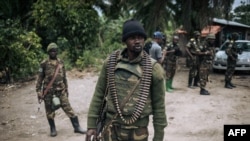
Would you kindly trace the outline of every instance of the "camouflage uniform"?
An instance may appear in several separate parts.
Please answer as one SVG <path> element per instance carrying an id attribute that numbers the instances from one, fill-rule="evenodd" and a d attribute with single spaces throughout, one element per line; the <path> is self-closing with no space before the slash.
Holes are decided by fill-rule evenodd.
<path id="1" fill-rule="evenodd" d="M 57 133 L 54 120 L 55 116 L 55 110 L 56 110 L 52 103 L 52 100 L 53 96 L 57 96 L 59 98 L 60 102 L 60 106 L 70 119 L 74 129 L 74 132 L 83 134 L 87 132 L 80 127 L 79 123 L 78 118 L 74 112 L 69 102 L 68 97 L 68 92 L 67 90 L 68 86 L 66 77 L 66 73 L 63 61 L 57 58 L 57 45 L 54 43 L 50 43 L 47 48 L 47 50 L 49 54 L 49 59 L 44 60 L 40 65 L 39 73 L 36 85 L 36 90 L 38 97 L 40 103 L 40 100 L 44 100 L 45 106 L 46 114 L 50 127 L 51 133 L 49 135 L 53 137 L 57 135 Z M 46 95 L 43 95 L 43 93 L 46 89 L 50 82 L 53 78 L 55 71 L 58 65 L 59 65 L 59 70 L 56 76 L 54 81 L 49 89 Z"/>
<path id="2" fill-rule="evenodd" d="M 162 141 L 164 136 L 164 129 L 167 125 L 165 110 L 165 94 L 164 77 L 164 73 L 163 69 L 160 64 L 155 61 L 156 60 L 151 59 L 152 67 L 152 71 L 151 84 L 149 88 L 149 93 L 144 107 L 142 112 L 137 120 L 132 124 L 126 123 L 122 120 L 121 116 L 116 117 L 118 118 L 113 119 L 114 116 L 117 112 L 110 89 L 106 98 L 107 102 L 106 107 L 105 105 L 106 117 L 105 126 L 108 126 L 106 132 L 104 132 L 104 141 L 126 141 L 130 140 L 137 141 L 147 141 L 149 133 L 147 127 L 149 123 L 149 116 L 153 114 L 153 123 L 155 131 L 154 141 Z M 120 106 L 121 103 L 135 85 L 139 78 L 143 76 L 141 63 L 142 61 L 142 56 L 147 52 L 142 52 L 138 57 L 133 60 L 129 61 L 126 52 L 127 48 L 121 51 L 118 57 L 117 62 L 115 69 L 115 83 L 118 99 L 118 105 Z M 95 92 L 91 102 L 88 114 L 88 120 L 87 124 L 88 128 L 97 128 L 96 121 L 99 115 L 100 103 L 104 99 L 104 95 L 107 85 L 107 77 L 106 73 L 107 63 L 107 59 L 104 64 L 96 86 Z M 136 106 L 139 102 L 142 97 L 139 97 L 139 93 L 143 90 L 139 89 L 141 85 L 138 85 L 130 98 L 122 110 L 122 116 L 127 119 L 135 112 Z M 109 127 L 108 124 L 112 120 L 112 123 Z"/>
<path id="3" fill-rule="evenodd" d="M 68 94 L 67 89 L 68 87 L 67 82 L 64 65 L 62 60 L 58 59 L 57 60 L 53 60 L 47 59 L 42 62 L 40 66 L 39 75 L 37 82 L 36 89 L 37 92 L 45 90 L 48 84 L 53 77 L 57 64 L 58 62 L 60 66 L 60 67 L 59 71 L 56 77 L 54 82 L 48 92 L 44 97 L 46 114 L 48 119 L 54 119 L 55 115 L 55 110 L 52 109 L 52 99 L 54 94 L 60 98 L 61 104 L 62 109 L 64 110 L 68 117 L 72 117 L 76 116 L 68 100 Z"/>
<path id="4" fill-rule="evenodd" d="M 205 41 L 202 50 L 201 48 L 201 52 L 206 52 L 207 55 L 204 55 L 200 56 L 200 63 L 199 72 L 200 84 L 201 92 L 199 93 L 204 94 L 209 94 L 208 91 L 205 90 L 206 84 L 208 81 L 209 72 L 212 66 L 213 59 L 215 55 L 215 50 L 213 46 L 208 43 L 208 41 Z M 207 91 L 205 92 L 202 91 Z"/>
<path id="5" fill-rule="evenodd" d="M 228 57 L 227 58 L 227 69 L 225 75 L 225 87 L 229 88 L 236 87 L 232 84 L 231 83 L 232 77 L 235 71 L 236 64 L 238 56 L 237 47 L 234 41 L 230 41 L 230 42 L 227 49 L 226 48 L 226 53 Z"/>
<path id="6" fill-rule="evenodd" d="M 181 52 L 177 43 L 171 43 L 173 44 L 168 44 L 168 46 L 166 48 L 167 54 L 165 58 L 163 63 L 163 67 L 166 73 L 166 87 L 167 91 L 172 91 L 173 87 L 172 86 L 173 79 L 176 71 L 177 65 L 177 63 L 178 55 L 179 57 Z"/>
<path id="7" fill-rule="evenodd" d="M 200 40 L 197 40 L 193 38 L 191 38 L 189 42 L 188 42 L 186 46 L 190 53 L 192 54 L 193 58 L 193 60 L 188 54 L 187 58 L 187 62 L 189 69 L 190 67 L 189 75 L 188 86 L 191 87 L 192 87 L 193 80 L 194 78 L 194 86 L 196 86 L 198 81 L 199 71 L 199 56 L 195 54 L 198 52 L 200 52 L 200 44 L 201 46 Z"/>

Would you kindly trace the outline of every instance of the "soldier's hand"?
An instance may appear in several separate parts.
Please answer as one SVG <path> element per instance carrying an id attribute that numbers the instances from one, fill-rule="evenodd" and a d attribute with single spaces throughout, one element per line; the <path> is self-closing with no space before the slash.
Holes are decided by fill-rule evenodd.
<path id="1" fill-rule="evenodd" d="M 165 56 L 167 55 L 167 51 L 165 50 L 163 50 L 162 55 Z"/>
<path id="2" fill-rule="evenodd" d="M 69 92 L 68 94 L 68 89 L 66 87 L 63 92 L 65 93 L 68 98 Z"/>
<path id="3" fill-rule="evenodd" d="M 38 99 L 39 101 L 43 100 L 43 93 L 41 92 L 37 92 Z"/>
<path id="4" fill-rule="evenodd" d="M 93 129 L 88 129 L 86 134 L 86 138 L 85 141 L 97 141 L 97 133 L 95 128 L 91 128 Z"/>

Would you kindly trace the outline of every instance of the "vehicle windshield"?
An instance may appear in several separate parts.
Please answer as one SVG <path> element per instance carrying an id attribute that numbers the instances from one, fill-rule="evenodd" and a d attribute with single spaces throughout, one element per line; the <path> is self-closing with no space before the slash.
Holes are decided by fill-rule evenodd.
<path id="1" fill-rule="evenodd" d="M 237 46 L 237 48 L 243 49 L 241 50 L 244 51 L 250 52 L 250 41 L 248 42 L 236 42 Z M 226 42 L 222 44 L 221 49 L 222 50 L 226 50 L 228 48 L 229 42 Z"/>

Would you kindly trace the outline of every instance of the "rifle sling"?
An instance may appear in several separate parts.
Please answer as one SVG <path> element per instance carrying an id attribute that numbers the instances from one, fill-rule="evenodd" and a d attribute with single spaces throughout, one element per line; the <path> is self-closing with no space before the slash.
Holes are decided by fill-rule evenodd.
<path id="1" fill-rule="evenodd" d="M 53 77 L 47 86 L 44 92 L 43 93 L 43 98 L 47 93 L 48 91 L 51 87 L 55 79 L 55 78 L 59 71 L 60 66 L 59 63 L 58 63 L 56 67 L 55 72 L 54 71 Z"/>

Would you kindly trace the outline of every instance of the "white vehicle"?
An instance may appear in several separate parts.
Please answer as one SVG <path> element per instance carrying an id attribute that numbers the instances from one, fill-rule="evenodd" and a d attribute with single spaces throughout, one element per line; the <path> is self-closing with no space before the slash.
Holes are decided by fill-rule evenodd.
<path id="1" fill-rule="evenodd" d="M 235 70 L 240 71 L 250 71 L 250 41 L 248 40 L 238 40 L 236 41 L 237 47 L 243 52 L 238 54 L 238 57 Z M 225 52 L 225 51 L 228 46 L 229 41 L 225 41 L 217 51 L 215 55 L 214 61 L 213 64 L 213 70 L 215 71 L 222 70 L 226 70 L 227 68 L 227 56 Z"/>

